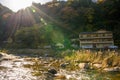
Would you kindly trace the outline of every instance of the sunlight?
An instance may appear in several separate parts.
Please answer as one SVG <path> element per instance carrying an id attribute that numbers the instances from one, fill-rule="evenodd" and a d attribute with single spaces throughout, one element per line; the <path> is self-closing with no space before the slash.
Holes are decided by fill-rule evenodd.
<path id="1" fill-rule="evenodd" d="M 4 0 L 0 1 L 2 3 L 9 8 L 15 12 L 16 12 L 21 9 L 23 9 L 27 7 L 31 6 L 32 2 L 41 3 L 42 3 L 42 4 L 46 2 L 45 0 Z M 48 1 L 50 0 L 46 0 Z"/>
<path id="2" fill-rule="evenodd" d="M 15 11 L 20 10 L 18 9 L 26 8 L 26 7 L 31 5 L 31 2 L 27 0 L 12 0 L 11 3 L 9 3 L 11 7 L 12 10 Z"/>

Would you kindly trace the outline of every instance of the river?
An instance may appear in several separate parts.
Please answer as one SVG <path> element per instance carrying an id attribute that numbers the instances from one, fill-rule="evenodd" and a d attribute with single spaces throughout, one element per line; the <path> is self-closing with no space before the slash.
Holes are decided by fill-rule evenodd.
<path id="1" fill-rule="evenodd" d="M 72 71 L 68 71 L 65 69 L 58 69 L 57 74 L 55 75 L 59 76 L 62 75 L 65 77 L 63 78 L 64 77 L 57 79 L 59 78 L 50 77 L 52 78 L 47 78 L 43 77 L 43 75 L 38 76 L 34 76 L 32 73 L 34 70 L 30 68 L 26 68 L 22 65 L 31 64 L 31 65 L 35 63 L 31 60 L 34 58 L 35 59 L 34 57 L 25 57 L 17 56 L 10 54 L 9 55 L 4 53 L 0 53 L 1 54 L 0 59 L 0 80 L 120 80 L 120 72 L 106 72 L 91 70 L 80 70 Z M 49 60 L 43 58 L 41 62 L 43 63 L 49 61 Z M 45 74 L 46 71 L 44 71 L 44 68 L 42 74 Z M 29 60 L 25 60 L 27 59 L 29 58 Z M 47 63 L 50 64 L 50 62 Z"/>

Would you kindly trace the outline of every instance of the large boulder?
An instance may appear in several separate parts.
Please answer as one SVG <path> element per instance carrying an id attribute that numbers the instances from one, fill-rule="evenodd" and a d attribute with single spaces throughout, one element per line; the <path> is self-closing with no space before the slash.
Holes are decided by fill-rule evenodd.
<path id="1" fill-rule="evenodd" d="M 93 68 L 94 67 L 99 69 L 100 68 L 102 68 L 102 64 L 95 63 L 97 64 L 93 64 Z"/>
<path id="2" fill-rule="evenodd" d="M 77 66 L 79 66 L 79 68 L 84 69 L 89 69 L 90 66 L 89 63 L 81 63 Z"/>

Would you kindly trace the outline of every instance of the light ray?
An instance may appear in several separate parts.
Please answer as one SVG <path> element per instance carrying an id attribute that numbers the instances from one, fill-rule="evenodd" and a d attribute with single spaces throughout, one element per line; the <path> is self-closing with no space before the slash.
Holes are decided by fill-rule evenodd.
<path id="1" fill-rule="evenodd" d="M 50 16 L 48 15 L 44 12 L 38 8 L 34 6 L 32 6 L 33 8 L 34 9 L 40 14 L 44 16 L 44 17 L 48 17 L 46 18 L 48 19 L 52 22 L 60 26 L 61 27 L 62 27 L 68 30 L 73 33 L 78 34 L 80 33 L 76 32 L 70 28 L 69 28 L 62 24 L 64 23 L 61 22 L 56 20 Z"/>
<path id="2" fill-rule="evenodd" d="M 1 3 L 9 8 L 15 12 L 16 12 L 21 9 L 25 9 L 26 7 L 31 6 L 32 2 L 39 3 L 43 4 L 49 1 L 53 1 L 51 0 L 0 0 L 0 4 Z"/>

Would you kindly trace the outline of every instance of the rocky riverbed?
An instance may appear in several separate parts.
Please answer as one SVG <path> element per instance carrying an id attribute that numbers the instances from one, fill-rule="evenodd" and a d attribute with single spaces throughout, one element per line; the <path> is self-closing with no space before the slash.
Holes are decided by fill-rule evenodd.
<path id="1" fill-rule="evenodd" d="M 80 69 L 81 66 L 87 68 L 87 65 L 84 63 L 78 65 L 78 67 L 76 67 L 69 62 L 70 61 L 65 61 L 62 59 L 55 58 L 49 57 L 38 57 L 20 56 L 9 54 L 4 53 L 0 53 L 0 80 L 119 80 L 120 74 L 119 72 L 115 73 L 109 73 L 99 72 L 92 70 Z M 97 64 L 93 66 L 99 66 Z M 112 75 L 113 74 L 115 75 Z"/>

